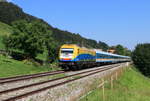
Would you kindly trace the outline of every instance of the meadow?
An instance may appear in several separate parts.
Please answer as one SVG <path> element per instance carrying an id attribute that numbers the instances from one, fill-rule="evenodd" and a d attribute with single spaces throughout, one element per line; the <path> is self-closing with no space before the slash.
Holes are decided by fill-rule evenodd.
<path id="1" fill-rule="evenodd" d="M 105 101 L 150 101 L 150 79 L 144 76 L 132 66 L 131 68 L 130 68 L 126 71 L 124 73 L 118 80 L 114 81 L 114 87 L 115 88 L 111 89 L 110 84 L 106 84 L 105 87 Z M 90 94 L 89 94 L 79 101 L 103 101 L 102 92 L 102 88 L 101 88 L 93 90 Z"/>

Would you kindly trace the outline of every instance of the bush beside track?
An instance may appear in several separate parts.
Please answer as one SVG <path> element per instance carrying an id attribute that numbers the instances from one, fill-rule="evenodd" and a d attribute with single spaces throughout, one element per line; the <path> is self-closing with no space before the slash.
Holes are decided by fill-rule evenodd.
<path id="1" fill-rule="evenodd" d="M 105 100 L 108 101 L 150 101 L 150 96 L 149 98 L 150 90 L 150 79 L 149 79 L 145 77 L 133 67 L 133 68 L 128 69 L 117 81 L 114 81 L 114 87 L 111 91 L 110 87 L 111 88 L 109 84 L 106 84 L 105 89 Z M 100 88 L 95 90 L 91 93 L 79 101 L 103 101 L 102 96 L 102 89 Z"/>

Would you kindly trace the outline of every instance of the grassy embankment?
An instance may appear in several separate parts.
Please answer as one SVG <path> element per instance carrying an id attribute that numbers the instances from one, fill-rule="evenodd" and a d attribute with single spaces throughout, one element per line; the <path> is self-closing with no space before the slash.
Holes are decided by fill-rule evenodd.
<path id="1" fill-rule="evenodd" d="M 35 63 L 30 62 L 25 60 L 23 61 L 18 61 L 10 58 L 6 56 L 6 57 L 1 54 L 0 55 L 0 77 L 16 76 L 17 75 L 32 74 L 34 73 L 45 72 L 53 70 L 59 69 L 61 68 L 51 68 L 42 66 Z M 12 32 L 12 27 L 8 25 L 1 22 L 0 23 L 0 49 L 5 49 L 4 44 L 2 42 L 2 36 L 6 35 L 10 35 Z M 36 57 L 39 59 L 44 60 L 46 55 L 44 54 L 40 54 Z M 56 65 L 52 65 L 51 67 L 57 67 Z"/>
<path id="2" fill-rule="evenodd" d="M 11 34 L 12 32 L 12 30 L 11 26 L 8 25 L 1 22 L 0 23 L 0 49 L 4 49 L 4 44 L 2 42 L 2 36 Z"/>
<path id="3" fill-rule="evenodd" d="M 131 69 L 132 68 L 128 69 L 117 81 L 114 81 L 114 88 L 112 89 L 110 89 L 110 85 L 109 84 L 107 85 L 106 83 L 105 90 L 105 101 L 150 101 L 150 79 L 143 76 L 143 75 L 133 68 Z M 100 88 L 95 90 L 94 91 L 79 101 L 103 101 L 102 96 L 102 89 Z"/>
<path id="4" fill-rule="evenodd" d="M 51 70 L 61 69 L 59 68 L 53 68 L 47 67 L 36 65 L 31 62 L 24 60 L 26 61 L 19 61 L 12 59 L 9 58 L 4 56 L 0 55 L 0 77 L 6 77 L 19 75 L 30 74 L 42 72 L 53 71 Z M 51 66 L 54 67 L 54 65 Z"/>

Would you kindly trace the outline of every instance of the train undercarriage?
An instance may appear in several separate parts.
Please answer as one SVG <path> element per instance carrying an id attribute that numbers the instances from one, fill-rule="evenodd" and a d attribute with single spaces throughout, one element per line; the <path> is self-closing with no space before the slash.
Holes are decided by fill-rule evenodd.
<path id="1" fill-rule="evenodd" d="M 86 62 L 59 62 L 59 66 L 65 70 L 79 70 L 89 68 L 101 66 L 106 65 L 118 63 L 124 62 L 128 62 L 126 61 L 112 62 L 95 62 L 91 61 L 93 62 L 89 61 L 91 62 L 88 61 Z"/>

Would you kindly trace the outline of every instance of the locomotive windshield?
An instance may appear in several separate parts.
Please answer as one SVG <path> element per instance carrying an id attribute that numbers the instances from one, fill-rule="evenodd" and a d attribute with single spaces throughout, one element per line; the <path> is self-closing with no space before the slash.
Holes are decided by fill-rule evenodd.
<path id="1" fill-rule="evenodd" d="M 61 49 L 61 53 L 69 53 L 73 54 L 73 49 Z"/>
<path id="2" fill-rule="evenodd" d="M 73 53 L 73 51 L 68 51 L 62 50 L 61 53 Z"/>

